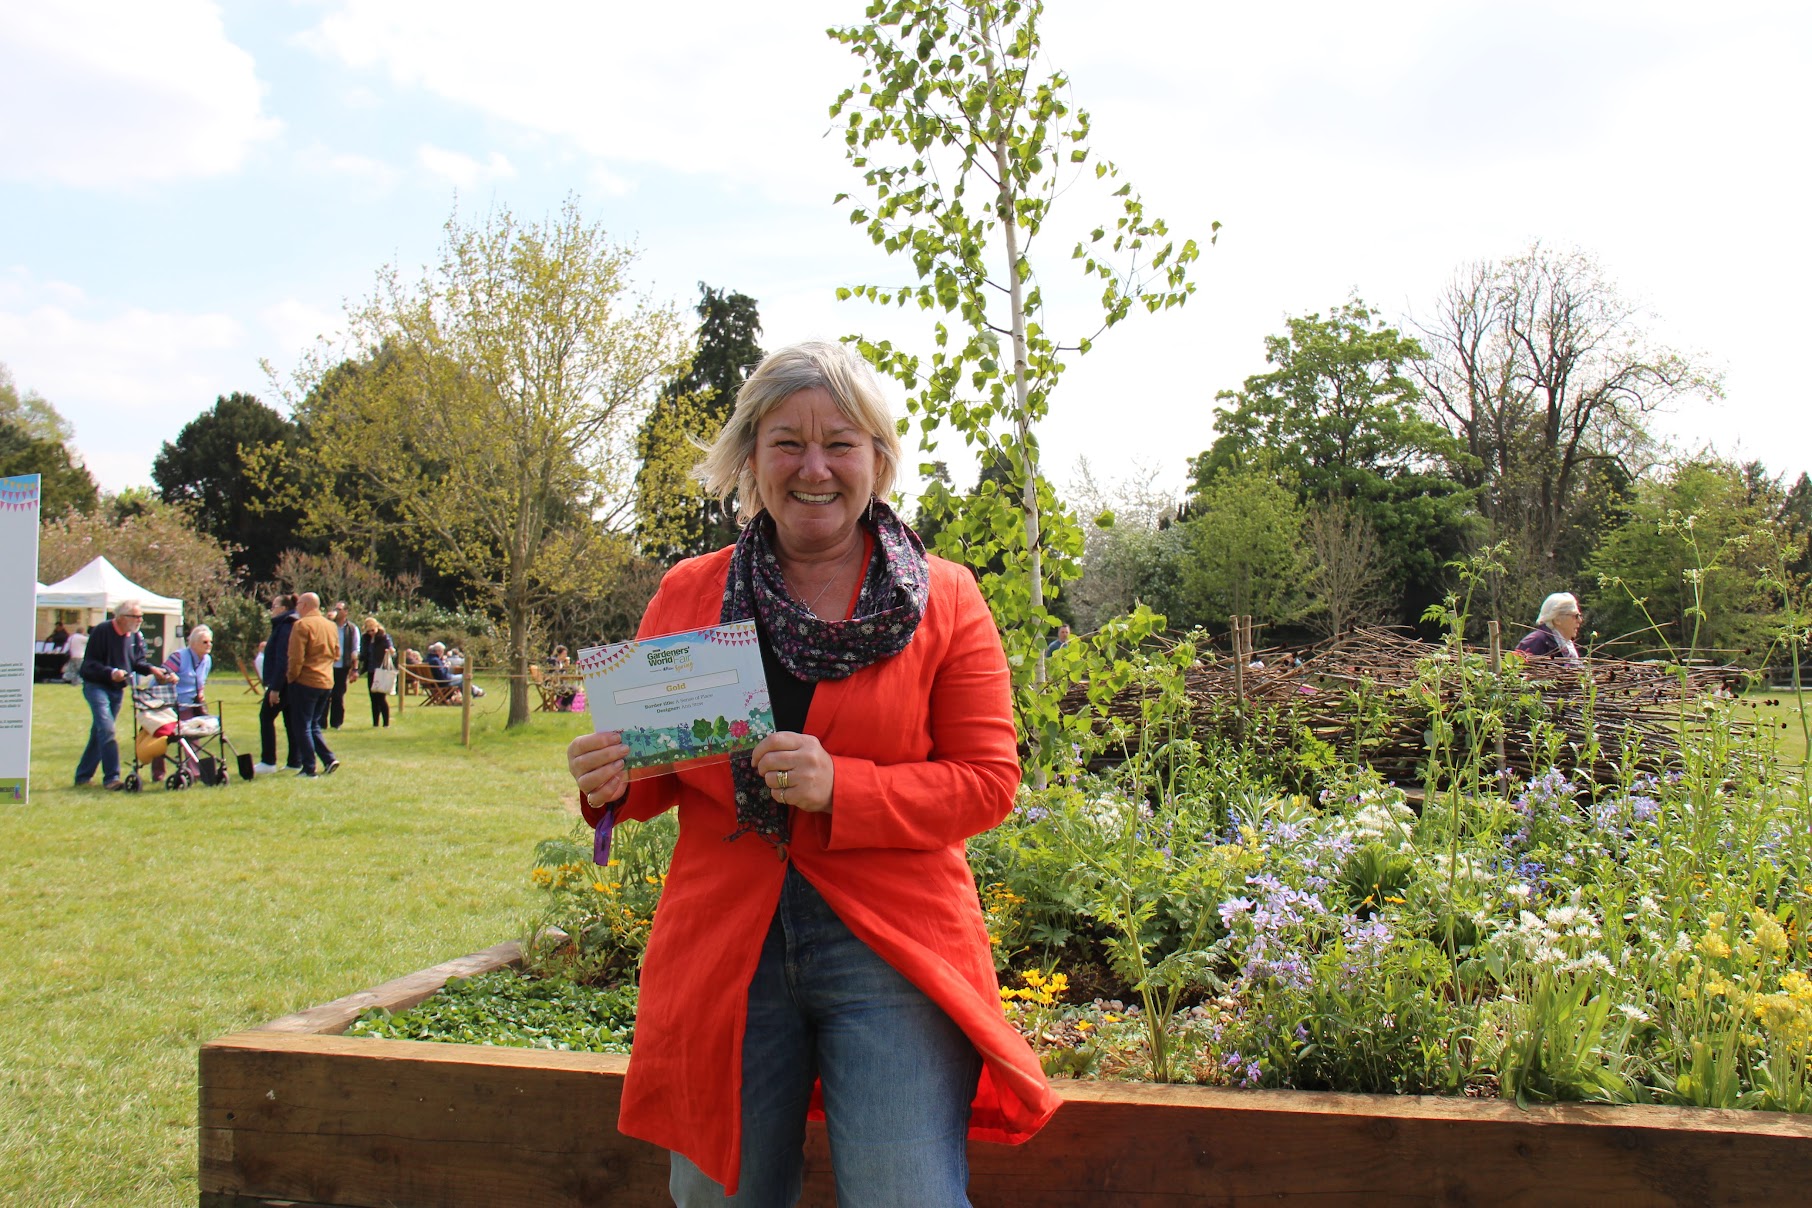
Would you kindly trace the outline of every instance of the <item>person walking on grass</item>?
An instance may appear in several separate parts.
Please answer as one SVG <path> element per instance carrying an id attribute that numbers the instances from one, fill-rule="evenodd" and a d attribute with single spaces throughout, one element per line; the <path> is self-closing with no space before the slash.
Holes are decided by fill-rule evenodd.
<path id="1" fill-rule="evenodd" d="M 369 695 L 373 727 L 389 727 L 390 717 L 387 692 L 376 690 L 375 677 L 378 671 L 392 665 L 393 644 L 386 630 L 374 616 L 367 616 L 363 623 L 363 636 L 360 648 Z"/>
<path id="2" fill-rule="evenodd" d="M 359 665 L 360 635 L 358 627 L 351 623 L 348 606 L 345 601 L 336 601 L 332 607 L 331 617 L 337 628 L 340 652 L 333 666 L 333 682 L 328 717 L 329 728 L 340 729 L 344 721 L 344 702 L 349 680 L 357 671 Z"/>
<path id="3" fill-rule="evenodd" d="M 103 787 L 114 791 L 123 787 L 116 724 L 126 682 L 132 673 L 149 674 L 164 683 L 175 682 L 176 675 L 150 662 L 141 629 L 143 617 L 142 604 L 136 600 L 120 601 L 113 617 L 90 630 L 81 667 L 84 697 L 91 710 L 91 731 L 73 778 L 76 788 L 90 784 L 97 769 L 103 772 Z"/>
<path id="4" fill-rule="evenodd" d="M 293 771 L 301 767 L 288 724 L 287 713 L 289 636 L 297 618 L 295 610 L 297 599 L 294 594 L 280 593 L 272 597 L 270 606 L 271 630 L 260 657 L 259 674 L 266 691 L 261 703 L 259 719 L 261 748 L 260 762 L 255 766 L 255 772 L 261 775 L 276 773 L 276 720 L 284 718 L 286 747 L 286 766 Z"/>
<path id="5" fill-rule="evenodd" d="M 334 667 L 340 651 L 336 625 L 322 614 L 318 595 L 305 591 L 297 600 L 297 619 L 290 632 L 288 647 L 288 716 L 292 744 L 301 761 L 300 776 L 307 778 L 317 777 L 317 760 L 323 774 L 333 774 L 340 765 L 323 738 L 329 703 L 334 684 Z"/>

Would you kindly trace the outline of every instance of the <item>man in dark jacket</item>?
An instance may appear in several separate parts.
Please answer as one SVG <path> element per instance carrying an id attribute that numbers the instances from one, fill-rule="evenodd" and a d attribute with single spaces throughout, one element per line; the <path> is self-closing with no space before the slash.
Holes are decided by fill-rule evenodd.
<path id="1" fill-rule="evenodd" d="M 333 668 L 333 684 L 329 704 L 328 726 L 333 729 L 340 729 L 344 720 L 344 701 L 350 676 L 356 674 L 359 665 L 360 629 L 351 623 L 348 605 L 345 601 L 334 602 L 330 613 L 331 619 L 337 627 L 340 652 Z"/>
<path id="2" fill-rule="evenodd" d="M 271 630 L 266 645 L 261 678 L 266 691 L 260 710 L 261 761 L 254 770 L 260 775 L 278 771 L 275 761 L 277 720 L 285 716 L 284 705 L 288 689 L 288 656 L 290 632 L 297 619 L 295 610 L 296 596 L 292 594 L 279 594 L 271 600 Z M 299 771 L 301 764 L 286 724 L 287 767 Z"/>
<path id="3" fill-rule="evenodd" d="M 84 697 L 92 711 L 91 733 L 75 773 L 74 782 L 77 788 L 91 783 L 97 767 L 103 772 L 103 787 L 118 790 L 122 785 L 120 756 L 116 732 L 116 719 L 121 707 L 124 686 L 133 673 L 150 674 L 162 682 L 174 682 L 176 675 L 149 662 L 144 639 L 140 631 L 144 614 L 139 600 L 121 600 L 112 619 L 91 628 L 81 668 Z"/>

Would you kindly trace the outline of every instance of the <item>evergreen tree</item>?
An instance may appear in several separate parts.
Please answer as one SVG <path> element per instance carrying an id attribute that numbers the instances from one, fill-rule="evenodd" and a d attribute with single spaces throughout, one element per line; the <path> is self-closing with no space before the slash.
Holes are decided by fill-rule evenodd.
<path id="1" fill-rule="evenodd" d="M 641 464 L 636 481 L 638 543 L 644 555 L 667 563 L 702 554 L 734 542 L 737 534 L 734 506 L 727 508 L 706 494 L 693 473 L 694 466 L 730 417 L 740 385 L 764 355 L 758 342 L 761 330 L 756 300 L 744 294 L 715 289 L 701 282 L 695 354 L 687 371 L 669 382 L 637 434 L 637 451 Z"/>

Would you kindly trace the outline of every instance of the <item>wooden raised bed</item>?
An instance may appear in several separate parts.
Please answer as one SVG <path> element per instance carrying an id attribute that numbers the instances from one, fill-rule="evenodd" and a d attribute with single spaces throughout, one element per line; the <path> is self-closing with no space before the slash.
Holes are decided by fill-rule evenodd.
<path id="1" fill-rule="evenodd" d="M 1542 1106 L 1524 1110 L 1495 1101 L 1061 1081 L 1065 1106 L 1039 1135 L 1024 1146 L 971 1145 L 971 1198 L 979 1208 L 991 1206 L 1222 1205 L 1262 1201 L 1320 1205 L 1798 1204 L 1812 1202 L 1812 1120 L 1783 1114 L 1645 1107 Z M 200 1051 L 200 1203 L 208 1208 L 283 1204 L 299 1208 L 621 1206 L 668 1205 L 666 1152 L 617 1134 L 614 1126 L 627 1057 L 347 1037 L 339 1035 L 364 1008 L 414 1006 L 452 976 L 469 976 L 516 960 L 516 945 L 506 944 L 207 1044 Z M 804 1205 L 835 1204 L 824 1129 L 809 1129 Z"/>

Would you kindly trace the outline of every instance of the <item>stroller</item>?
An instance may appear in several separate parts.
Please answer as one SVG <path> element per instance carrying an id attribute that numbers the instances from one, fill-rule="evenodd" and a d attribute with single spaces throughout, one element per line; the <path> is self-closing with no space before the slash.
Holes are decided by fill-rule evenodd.
<path id="1" fill-rule="evenodd" d="M 161 759 L 170 759 L 175 766 L 162 781 L 167 790 L 181 790 L 196 782 L 218 788 L 228 782 L 227 754 L 233 754 L 242 779 L 253 779 L 252 756 L 238 753 L 227 740 L 220 716 L 208 713 L 204 705 L 177 705 L 175 686 L 151 682 L 131 687 L 135 732 L 133 768 L 124 778 L 124 790 L 137 793 L 145 785 L 145 768 Z"/>

